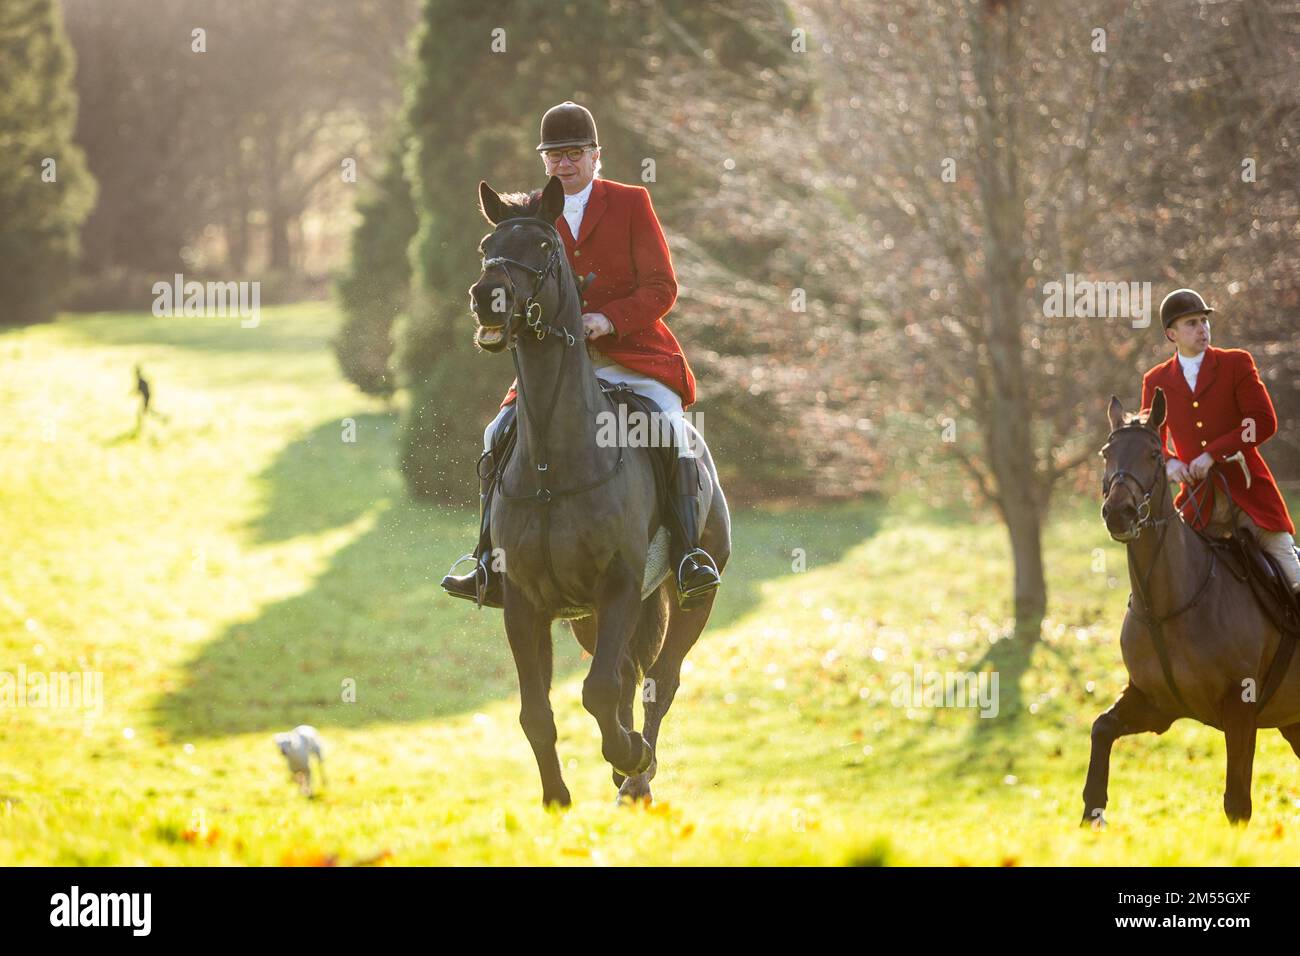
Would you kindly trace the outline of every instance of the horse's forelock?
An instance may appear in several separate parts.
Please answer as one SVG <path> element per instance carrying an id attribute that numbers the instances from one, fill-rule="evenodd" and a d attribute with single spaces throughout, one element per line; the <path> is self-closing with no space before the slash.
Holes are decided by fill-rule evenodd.
<path id="1" fill-rule="evenodd" d="M 1146 425 L 1149 417 L 1150 410 L 1125 413 L 1123 424 L 1126 426 L 1135 424 Z"/>
<path id="2" fill-rule="evenodd" d="M 540 209 L 543 191 L 539 189 L 527 193 L 521 192 L 501 194 L 498 197 L 508 214 L 512 217 L 518 217 L 535 216 Z"/>

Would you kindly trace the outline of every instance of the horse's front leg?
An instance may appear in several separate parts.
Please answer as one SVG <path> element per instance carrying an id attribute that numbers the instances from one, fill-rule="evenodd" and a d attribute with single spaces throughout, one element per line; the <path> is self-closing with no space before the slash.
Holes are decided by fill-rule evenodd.
<path id="1" fill-rule="evenodd" d="M 640 605 L 640 582 L 622 558 L 617 556 L 607 570 L 596 602 L 597 641 L 589 673 L 583 684 L 583 705 L 596 719 L 602 735 L 602 754 L 615 770 L 627 776 L 633 776 L 645 770 L 651 763 L 653 753 L 641 736 L 623 723 L 620 713 L 625 677 L 623 673 L 624 657 L 637 622 Z"/>
<path id="2" fill-rule="evenodd" d="M 552 642 L 549 622 L 507 580 L 504 585 L 504 618 L 507 635 L 518 674 L 521 702 L 520 723 L 535 754 L 542 782 L 544 806 L 570 806 L 570 794 L 563 781 L 556 747 L 557 731 L 549 699 L 552 671 Z"/>
<path id="3" fill-rule="evenodd" d="M 1255 702 L 1242 700 L 1242 691 L 1234 688 L 1225 697 L 1220 705 L 1221 724 L 1225 733 L 1227 766 L 1224 800 L 1224 809 L 1229 821 L 1236 825 L 1248 823 L 1252 812 L 1251 785 L 1257 733 L 1257 706 Z"/>
<path id="4" fill-rule="evenodd" d="M 1113 706 L 1095 720 L 1092 727 L 1090 760 L 1083 794 L 1084 810 L 1081 826 L 1101 827 L 1105 823 L 1103 815 L 1108 799 L 1109 763 L 1113 742 L 1120 737 L 1146 731 L 1162 733 L 1171 725 L 1173 719 L 1157 709 L 1139 689 L 1129 683 Z"/>

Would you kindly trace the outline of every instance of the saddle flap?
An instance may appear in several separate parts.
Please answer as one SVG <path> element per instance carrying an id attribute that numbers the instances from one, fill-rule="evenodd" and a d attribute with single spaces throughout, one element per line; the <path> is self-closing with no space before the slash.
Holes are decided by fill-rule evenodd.
<path id="1" fill-rule="evenodd" d="M 1244 568 L 1244 575 L 1251 585 L 1251 589 L 1266 612 L 1280 630 L 1300 636 L 1300 616 L 1286 576 L 1275 558 L 1262 548 L 1256 537 L 1249 528 L 1237 528 L 1231 540 Z"/>
<path id="2" fill-rule="evenodd" d="M 1271 556 L 1261 548 L 1257 539 L 1250 529 L 1242 527 L 1234 530 L 1233 537 L 1246 569 L 1257 582 L 1273 587 L 1283 578 L 1279 569 Z"/>

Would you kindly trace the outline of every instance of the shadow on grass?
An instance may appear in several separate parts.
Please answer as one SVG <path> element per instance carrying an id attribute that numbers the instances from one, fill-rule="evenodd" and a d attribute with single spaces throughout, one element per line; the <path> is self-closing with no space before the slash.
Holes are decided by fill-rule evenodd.
<path id="1" fill-rule="evenodd" d="M 188 739 L 287 729 L 299 723 L 344 727 L 425 720 L 470 711 L 517 694 L 516 675 L 498 610 L 478 609 L 444 595 L 438 583 L 453 560 L 473 545 L 476 515 L 466 507 L 446 508 L 411 502 L 396 471 L 397 421 L 386 414 L 357 414 L 355 443 L 343 442 L 340 424 L 324 425 L 285 447 L 258 479 L 266 490 L 263 511 L 245 530 L 250 548 L 282 546 L 304 537 L 328 534 L 352 535 L 328 557 L 328 564 L 304 592 L 264 606 L 254 619 L 231 624 L 188 663 L 185 685 L 155 703 L 154 722 L 172 737 Z M 746 513 L 735 516 L 733 553 L 709 628 L 729 625 L 758 606 L 763 581 L 790 574 L 793 548 L 804 548 L 809 566 L 833 562 L 877 528 L 882 507 L 877 503 L 800 511 Z M 555 626 L 555 682 L 586 667 L 567 627 Z"/>
<path id="2" fill-rule="evenodd" d="M 1066 668 L 1065 656 L 1044 641 L 1031 642 L 1012 636 L 996 641 L 969 669 L 974 672 L 988 670 L 998 674 L 997 714 L 987 718 L 974 708 L 965 714 L 966 728 L 949 735 L 950 743 L 935 749 L 929 772 L 937 785 L 952 785 L 959 781 L 966 785 L 989 788 L 1001 786 L 1005 776 L 1022 774 L 1022 764 L 1062 756 L 1059 740 L 1062 729 L 1059 716 L 1053 717 L 1041 712 L 1036 716 L 1029 711 L 1029 695 L 1026 685 L 1033 674 L 1041 676 L 1046 657 L 1053 657 L 1058 668 Z M 1042 739 L 1045 734 L 1058 743 L 1048 744 Z"/>
<path id="3" fill-rule="evenodd" d="M 1024 699 L 1024 678 L 1029 671 L 1036 644 L 1014 637 L 1008 637 L 994 642 L 972 669 L 977 672 L 987 669 L 998 674 L 998 712 L 996 717 L 977 719 L 968 738 L 970 746 L 977 751 L 982 744 L 1000 733 L 1019 733 L 1026 713 Z"/>
<path id="4" fill-rule="evenodd" d="M 848 551 L 877 534 L 887 507 L 882 499 L 870 498 L 860 503 L 828 505 L 807 509 L 752 509 L 733 513 L 732 555 L 723 575 L 723 581 L 708 626 L 700 639 L 707 640 L 709 632 L 730 626 L 760 605 L 762 584 L 789 576 L 788 587 L 798 589 L 797 566 L 811 570 L 838 563 Z"/>

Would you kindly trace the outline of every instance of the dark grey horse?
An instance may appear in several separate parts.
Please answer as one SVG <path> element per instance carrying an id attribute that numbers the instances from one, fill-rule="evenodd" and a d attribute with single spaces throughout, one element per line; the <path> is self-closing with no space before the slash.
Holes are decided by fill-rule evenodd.
<path id="1" fill-rule="evenodd" d="M 545 805 L 571 803 L 556 751 L 556 729 L 549 698 L 552 671 L 551 621 L 564 617 L 592 660 L 583 687 L 583 703 L 601 727 L 603 757 L 612 765 L 620 798 L 649 799 L 659 728 L 679 686 L 681 664 L 709 620 L 714 594 L 692 611 L 678 608 L 671 575 L 643 599 L 648 552 L 665 516 L 661 515 L 650 456 L 660 449 L 598 441 L 598 413 L 615 411 L 612 402 L 601 390 L 585 347 L 579 297 L 554 222 L 563 210 L 562 184 L 554 176 L 540 193 L 499 196 L 483 182 L 479 188 L 482 213 L 496 228 L 482 243 L 486 268 L 470 290 L 477 322 L 474 341 L 487 353 L 512 349 L 517 373 L 517 441 L 490 509 L 493 552 L 504 557 L 504 622 L 519 676 L 522 726 L 538 761 Z M 710 456 L 701 443 L 702 473 L 709 477 L 700 493 L 701 513 L 707 515 L 700 541 L 722 571 L 730 555 L 730 515 Z M 640 691 L 644 703 L 643 734 L 633 730 L 633 702 Z"/>

